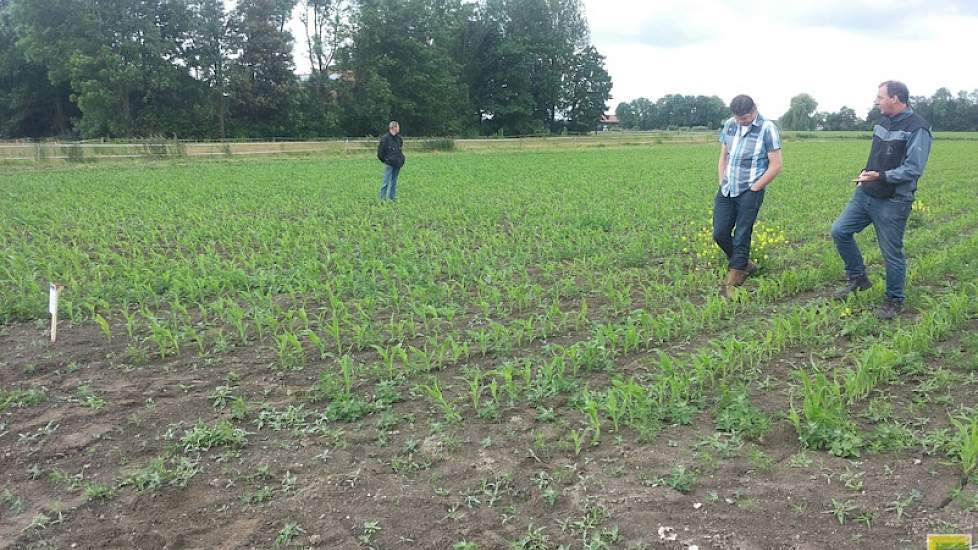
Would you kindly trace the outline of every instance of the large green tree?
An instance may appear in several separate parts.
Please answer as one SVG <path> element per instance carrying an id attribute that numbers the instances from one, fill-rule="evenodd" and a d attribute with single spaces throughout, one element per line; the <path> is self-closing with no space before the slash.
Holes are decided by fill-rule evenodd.
<path id="1" fill-rule="evenodd" d="M 644 130 L 649 130 L 658 128 L 657 124 L 658 118 L 657 107 L 656 103 L 647 98 L 638 98 L 632 102 L 633 107 L 635 114 L 637 129 Z"/>
<path id="2" fill-rule="evenodd" d="M 590 44 L 588 27 L 580 0 L 484 0 L 478 3 L 476 13 L 465 25 L 462 42 L 464 72 L 472 111 L 486 132 L 519 135 L 556 131 L 566 126 L 579 131 L 593 128 L 604 110 L 610 95 L 610 77 L 604 67 L 603 58 Z"/>
<path id="3" fill-rule="evenodd" d="M 567 72 L 564 104 L 566 108 L 565 114 L 569 131 L 584 132 L 594 130 L 597 126 L 606 109 L 612 86 L 611 78 L 604 65 L 604 57 L 592 46 L 588 46 L 575 55 Z"/>
<path id="4" fill-rule="evenodd" d="M 580 0 L 239 0 L 229 12 L 223 0 L 0 0 L 0 133 L 9 136 L 67 134 L 116 137 L 167 136 L 194 137 L 360 135 L 381 133 L 390 118 L 400 119 L 408 135 L 468 135 L 478 132 L 516 135 L 592 128 L 604 110 L 610 93 L 610 80 L 600 53 L 592 47 Z M 286 28 L 298 3 L 312 74 L 295 77 L 293 39 Z"/>
<path id="5" fill-rule="evenodd" d="M 311 72 L 315 74 L 328 75 L 333 65 L 341 45 L 349 36 L 349 24 L 348 17 L 351 7 L 346 0 L 301 0 L 299 7 L 299 19 L 303 26 L 306 48 Z"/>
<path id="6" fill-rule="evenodd" d="M 646 98 L 639 98 L 628 103 L 619 104 L 618 110 L 624 112 L 630 111 L 630 116 L 622 123 L 622 127 L 643 130 L 698 127 L 714 129 L 719 127 L 725 119 L 730 116 L 727 107 L 719 97 L 715 96 L 669 94 L 654 102 Z"/>
<path id="7" fill-rule="evenodd" d="M 197 78 L 203 84 L 206 101 L 197 108 L 204 123 L 204 136 L 227 138 L 227 120 L 228 114 L 227 99 L 230 87 L 229 67 L 236 43 L 234 23 L 230 15 L 225 9 L 223 0 L 190 0 L 188 4 L 192 23 L 189 27 L 189 31 L 186 57 Z"/>
<path id="8" fill-rule="evenodd" d="M 389 111 L 384 118 L 353 121 L 356 129 L 370 129 L 371 133 L 383 131 L 389 118 L 398 119 L 406 133 L 417 135 L 451 135 L 459 133 L 468 108 L 460 67 L 456 55 L 457 36 L 461 33 L 463 6 L 460 0 L 359 0 L 353 20 L 352 45 L 347 58 L 357 83 L 351 91 L 371 100 L 370 108 L 364 114 L 373 116 L 383 108 L 377 101 L 383 101 L 385 87 L 389 92 Z M 378 93 L 369 93 L 362 88 L 367 85 L 380 87 Z"/>
<path id="9" fill-rule="evenodd" d="M 530 58 L 521 43 L 511 39 L 507 26 L 508 21 L 507 4 L 502 0 L 490 0 L 479 5 L 477 14 L 466 22 L 460 41 L 460 57 L 463 68 L 463 78 L 468 89 L 469 109 L 473 123 L 482 127 L 485 133 L 493 134 L 516 135 L 538 134 L 549 130 L 544 117 L 535 115 L 536 102 L 531 91 L 532 82 Z"/>
<path id="10" fill-rule="evenodd" d="M 511 41 L 525 58 L 524 66 L 528 69 L 529 83 L 528 91 L 534 102 L 533 118 L 541 120 L 552 130 L 558 130 L 557 118 L 566 99 L 566 80 L 576 54 L 589 45 L 589 31 L 580 0 L 502 0 L 506 11 L 506 38 Z"/>
<path id="11" fill-rule="evenodd" d="M 719 128 L 722 124 L 730 115 L 729 109 L 722 99 L 716 96 L 709 96 L 697 95 L 693 103 L 694 113 L 691 119 L 691 126 L 696 127 L 703 127 L 713 129 Z"/>
<path id="12" fill-rule="evenodd" d="M 783 130 L 815 130 L 817 126 L 817 121 L 815 117 L 815 113 L 818 105 L 817 101 L 809 94 L 803 93 L 791 98 L 789 109 L 782 116 L 780 120 L 780 125 Z"/>
<path id="13" fill-rule="evenodd" d="M 618 118 L 620 128 L 625 129 L 636 129 L 638 126 L 638 119 L 635 107 L 632 102 L 619 102 L 615 110 L 615 113 Z"/>
<path id="14" fill-rule="evenodd" d="M 346 0 L 300 0 L 298 16 L 302 25 L 310 72 L 300 83 L 299 134 L 306 136 L 323 136 L 340 134 L 340 108 L 337 100 L 339 89 L 336 80 L 344 75 L 338 69 L 338 55 L 344 42 L 349 39 L 349 16 L 351 7 Z"/>
<path id="15" fill-rule="evenodd" d="M 231 122 L 235 135 L 254 137 L 270 137 L 295 136 L 297 132 L 298 83 L 294 70 L 292 35 L 287 28 L 296 0 L 239 0 L 231 18 L 234 31 L 231 40 L 234 53 L 228 67 L 230 86 L 228 102 Z"/>
<path id="16" fill-rule="evenodd" d="M 56 85 L 69 81 L 76 102 L 82 114 L 77 126 L 85 136 L 128 136 L 197 133 L 191 107 L 196 103 L 197 88 L 183 60 L 186 29 L 189 21 L 185 3 L 179 0 L 15 0 L 11 9 L 21 38 L 19 43 L 29 59 L 47 67 L 50 81 Z"/>
<path id="17" fill-rule="evenodd" d="M 340 118 L 344 134 L 351 136 L 379 135 L 385 131 L 392 114 L 393 93 L 389 84 L 374 68 L 368 65 L 359 66 L 351 63 L 348 77 L 343 79 L 339 84 L 338 104 L 340 109 Z M 410 128 L 412 134 L 417 130 Z"/>
<path id="18" fill-rule="evenodd" d="M 42 137 L 56 135 L 68 135 L 71 131 L 71 118 L 78 116 L 78 111 L 70 101 L 70 87 L 67 81 L 52 83 L 48 77 L 48 70 L 44 65 L 29 61 L 24 52 L 17 44 L 18 37 L 10 12 L 10 1 L 0 0 L 0 137 Z"/>
<path id="19" fill-rule="evenodd" d="M 853 131 L 863 129 L 864 124 L 853 109 L 843 106 L 838 112 L 824 113 L 819 113 L 821 120 L 821 128 L 830 131 Z"/>

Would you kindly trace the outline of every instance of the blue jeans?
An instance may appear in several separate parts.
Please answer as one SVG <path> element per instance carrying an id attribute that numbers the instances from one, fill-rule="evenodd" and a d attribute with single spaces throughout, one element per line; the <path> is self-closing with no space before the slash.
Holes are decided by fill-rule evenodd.
<path id="1" fill-rule="evenodd" d="M 756 192 L 748 190 L 735 197 L 725 197 L 718 190 L 715 200 L 713 218 L 713 238 L 728 258 L 728 267 L 732 269 L 744 270 L 749 260 L 752 234 L 754 224 L 763 201 L 764 189 Z"/>
<path id="2" fill-rule="evenodd" d="M 912 210 L 912 202 L 897 198 L 883 199 L 874 198 L 858 187 L 845 209 L 832 225 L 831 233 L 836 247 L 845 265 L 846 274 L 850 279 L 866 275 L 865 264 L 853 235 L 871 224 L 875 227 L 878 242 L 886 267 L 886 297 L 903 302 L 906 273 L 906 260 L 903 248 L 903 240 L 906 223 Z"/>
<path id="3" fill-rule="evenodd" d="M 385 169 L 382 186 L 381 186 L 379 195 L 382 202 L 386 197 L 392 201 L 396 201 L 396 196 L 397 180 L 400 169 L 392 166 L 385 164 Z"/>

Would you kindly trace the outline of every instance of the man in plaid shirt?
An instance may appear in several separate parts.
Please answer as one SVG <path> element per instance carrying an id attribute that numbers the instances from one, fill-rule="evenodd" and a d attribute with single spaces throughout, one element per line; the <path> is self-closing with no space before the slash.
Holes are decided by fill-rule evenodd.
<path id="1" fill-rule="evenodd" d="M 754 273 L 758 268 L 750 259 L 750 248 L 753 227 L 763 200 L 765 187 L 782 171 L 781 141 L 777 126 L 759 114 L 752 98 L 746 95 L 737 95 L 730 104 L 733 117 L 725 123 L 720 134 L 721 152 L 718 164 L 719 188 L 715 198 L 713 224 L 713 239 L 727 256 L 729 270 L 721 291 L 724 296 L 729 297 L 735 288 L 743 284 L 747 277 Z"/>

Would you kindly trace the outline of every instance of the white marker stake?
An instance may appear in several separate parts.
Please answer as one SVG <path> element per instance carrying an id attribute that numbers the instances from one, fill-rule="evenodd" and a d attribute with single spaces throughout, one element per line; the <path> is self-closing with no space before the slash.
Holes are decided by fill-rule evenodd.
<path id="1" fill-rule="evenodd" d="M 49 311 L 51 315 L 51 341 L 52 343 L 56 342 L 57 334 L 58 310 L 58 306 L 59 294 L 62 287 L 55 283 L 50 283 L 49 290 Z"/>

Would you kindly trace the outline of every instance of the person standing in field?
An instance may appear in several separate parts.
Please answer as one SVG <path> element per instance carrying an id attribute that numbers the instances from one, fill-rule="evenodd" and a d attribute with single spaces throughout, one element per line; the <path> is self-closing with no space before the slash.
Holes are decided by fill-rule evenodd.
<path id="1" fill-rule="evenodd" d="M 405 157 L 402 150 L 403 144 L 402 138 L 399 134 L 399 122 L 391 121 L 388 126 L 388 132 L 384 134 L 380 140 L 377 154 L 378 158 L 385 166 L 385 170 L 382 184 L 379 195 L 382 202 L 386 199 L 396 202 L 397 179 L 400 171 L 405 161 Z"/>
<path id="2" fill-rule="evenodd" d="M 715 197 L 713 220 L 713 238 L 726 255 L 728 262 L 728 272 L 720 293 L 727 297 L 751 275 L 757 271 L 758 266 L 749 260 L 753 227 L 762 204 L 766 186 L 781 172 L 783 166 L 779 131 L 776 125 L 759 114 L 752 98 L 746 95 L 739 95 L 731 101 L 730 107 L 733 117 L 726 121 L 720 133 L 721 152 L 718 163 L 719 188 Z"/>
<path id="3" fill-rule="evenodd" d="M 918 180 L 922 175 L 930 153 L 932 137 L 929 123 L 913 111 L 909 104 L 909 93 L 906 85 L 897 81 L 886 81 L 879 85 L 875 103 L 883 117 L 875 126 L 870 154 L 865 167 L 854 181 L 856 188 L 850 202 L 832 225 L 831 234 L 837 250 L 843 261 L 848 281 L 846 286 L 836 291 L 834 297 L 844 299 L 854 292 L 869 289 L 873 285 L 867 276 L 865 266 L 854 236 L 870 224 L 874 225 L 878 243 L 885 263 L 886 286 L 883 304 L 875 313 L 882 321 L 896 317 L 903 310 L 906 269 L 903 241 L 906 224 L 911 212 Z"/>

